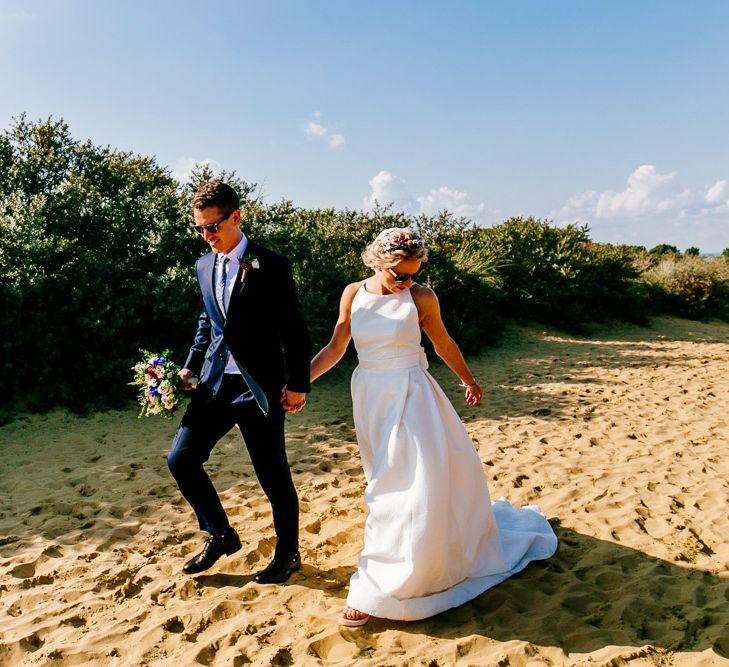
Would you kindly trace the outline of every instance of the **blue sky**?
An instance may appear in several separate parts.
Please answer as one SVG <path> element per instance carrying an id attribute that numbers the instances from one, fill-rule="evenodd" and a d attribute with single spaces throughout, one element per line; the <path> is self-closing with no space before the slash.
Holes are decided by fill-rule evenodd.
<path id="1" fill-rule="evenodd" d="M 0 0 L 0 124 L 5 129 L 23 111 L 33 118 L 64 117 L 75 137 L 155 157 L 182 179 L 194 162 L 209 161 L 263 187 L 267 202 L 286 198 L 303 207 L 368 208 L 376 200 L 416 214 L 445 208 L 491 225 L 514 215 L 532 215 L 564 224 L 575 220 L 589 224 L 594 240 L 651 245 L 666 242 L 716 253 L 729 246 L 729 39 L 729 2 L 653 0 L 367 1 L 222 1 Z"/>

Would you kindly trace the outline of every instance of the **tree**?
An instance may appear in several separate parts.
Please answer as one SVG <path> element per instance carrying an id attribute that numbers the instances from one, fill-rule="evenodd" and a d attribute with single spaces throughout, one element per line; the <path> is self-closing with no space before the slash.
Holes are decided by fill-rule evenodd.
<path id="1" fill-rule="evenodd" d="M 650 254 L 661 256 L 667 254 L 675 254 L 677 255 L 681 253 L 676 246 L 668 244 L 660 244 L 649 250 Z"/>
<path id="2" fill-rule="evenodd" d="M 693 246 L 686 249 L 684 254 L 688 256 L 699 256 L 700 252 L 699 248 Z"/>
<path id="3" fill-rule="evenodd" d="M 0 307 L 4 312 L 0 329 L 3 379 L 0 398 L 7 399 L 19 391 L 33 391 L 49 405 L 58 400 L 81 407 L 125 395 L 118 390 L 128 381 L 129 369 L 139 347 L 160 348 L 179 347 L 184 329 L 178 324 L 194 322 L 195 297 L 191 261 L 199 252 L 194 235 L 184 219 L 177 184 L 167 170 L 149 158 L 73 140 L 64 120 L 29 121 L 23 114 L 0 137 Z"/>

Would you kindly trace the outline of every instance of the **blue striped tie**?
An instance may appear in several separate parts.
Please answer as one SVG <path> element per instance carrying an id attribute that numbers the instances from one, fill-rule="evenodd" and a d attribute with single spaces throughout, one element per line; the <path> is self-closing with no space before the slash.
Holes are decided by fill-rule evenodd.
<path id="1" fill-rule="evenodd" d="M 224 298 L 225 292 L 227 268 L 227 264 L 229 260 L 226 255 L 219 254 L 217 258 L 215 290 L 216 299 L 222 313 L 226 314 L 225 302 Z"/>

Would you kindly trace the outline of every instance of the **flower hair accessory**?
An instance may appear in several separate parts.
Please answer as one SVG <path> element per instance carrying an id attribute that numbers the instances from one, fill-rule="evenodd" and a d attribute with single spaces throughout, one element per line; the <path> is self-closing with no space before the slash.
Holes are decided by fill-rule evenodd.
<path id="1" fill-rule="evenodd" d="M 417 238 L 400 237 L 396 239 L 385 242 L 378 243 L 379 248 L 382 252 L 389 253 L 400 251 L 411 252 L 416 251 L 423 247 L 424 243 L 423 239 Z"/>

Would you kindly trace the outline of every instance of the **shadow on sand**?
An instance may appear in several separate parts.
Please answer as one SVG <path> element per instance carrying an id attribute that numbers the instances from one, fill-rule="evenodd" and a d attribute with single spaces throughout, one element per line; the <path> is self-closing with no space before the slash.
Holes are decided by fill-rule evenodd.
<path id="1" fill-rule="evenodd" d="M 481 595 L 473 601 L 431 619 L 410 623 L 397 623 L 378 619 L 370 627 L 374 632 L 389 626 L 405 632 L 452 640 L 481 636 L 502 642 L 517 640 L 537 645 L 558 647 L 567 653 L 589 653 L 611 645 L 640 647 L 648 644 L 673 651 L 702 651 L 710 647 L 721 656 L 729 659 L 729 580 L 708 572 L 689 569 L 618 544 L 575 532 L 552 522 L 560 542 L 558 552 L 548 561 L 530 564 L 524 571 Z"/>

